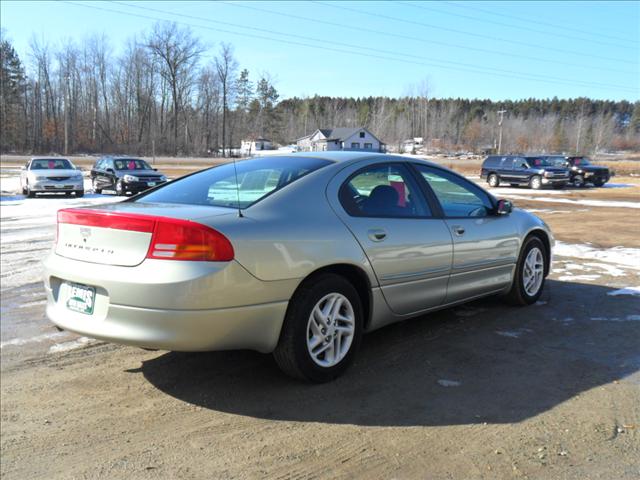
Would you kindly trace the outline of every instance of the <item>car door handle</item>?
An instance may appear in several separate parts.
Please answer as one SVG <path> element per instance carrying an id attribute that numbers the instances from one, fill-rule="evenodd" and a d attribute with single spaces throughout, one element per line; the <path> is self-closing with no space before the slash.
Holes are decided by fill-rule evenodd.
<path id="1" fill-rule="evenodd" d="M 386 238 L 387 234 L 383 229 L 372 229 L 368 231 L 368 236 L 372 241 L 377 242 L 383 241 Z"/>
<path id="2" fill-rule="evenodd" d="M 452 226 L 452 228 L 455 235 L 458 236 L 462 236 L 465 232 L 465 228 L 459 225 Z"/>

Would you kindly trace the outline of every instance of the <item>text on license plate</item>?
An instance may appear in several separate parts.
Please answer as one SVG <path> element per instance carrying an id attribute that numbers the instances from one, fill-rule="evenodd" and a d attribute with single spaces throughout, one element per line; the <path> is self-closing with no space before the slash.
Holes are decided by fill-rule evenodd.
<path id="1" fill-rule="evenodd" d="M 68 282 L 64 282 L 61 286 L 61 290 L 60 294 L 62 299 L 65 303 L 66 307 L 70 310 L 89 315 L 93 315 L 95 300 L 95 288 L 83 285 Z"/>
<path id="2" fill-rule="evenodd" d="M 155 186 L 156 184 L 156 182 L 148 182 L 148 186 Z"/>

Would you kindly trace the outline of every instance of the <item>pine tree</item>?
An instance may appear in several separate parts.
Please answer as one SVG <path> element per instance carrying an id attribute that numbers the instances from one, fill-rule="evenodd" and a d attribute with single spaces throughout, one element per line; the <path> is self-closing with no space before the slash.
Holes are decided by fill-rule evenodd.
<path id="1" fill-rule="evenodd" d="M 12 45 L 4 38 L 0 43 L 0 150 L 5 151 L 23 148 L 25 139 L 21 142 L 20 136 L 24 128 L 23 108 L 26 85 L 26 80 L 22 64 Z"/>

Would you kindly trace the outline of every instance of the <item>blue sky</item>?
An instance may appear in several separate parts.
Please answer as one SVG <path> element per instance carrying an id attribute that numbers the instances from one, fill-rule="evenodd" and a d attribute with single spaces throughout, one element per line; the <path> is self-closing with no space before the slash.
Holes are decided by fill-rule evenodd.
<path id="1" fill-rule="evenodd" d="M 247 68 L 254 79 L 261 72 L 269 72 L 282 96 L 327 95 L 335 96 L 404 95 L 413 86 L 427 79 L 433 97 L 510 99 L 588 96 L 592 98 L 640 100 L 640 2 L 444 2 L 389 1 L 299 2 L 147 1 L 37 2 L 4 0 L 0 3 L 1 25 L 23 59 L 28 58 L 29 42 L 33 35 L 56 46 L 67 40 L 80 40 L 95 33 L 105 33 L 110 39 L 115 56 L 128 38 L 145 34 L 157 20 L 170 20 L 189 25 L 209 48 L 205 61 L 211 61 L 221 41 L 232 43 L 241 68 Z"/>

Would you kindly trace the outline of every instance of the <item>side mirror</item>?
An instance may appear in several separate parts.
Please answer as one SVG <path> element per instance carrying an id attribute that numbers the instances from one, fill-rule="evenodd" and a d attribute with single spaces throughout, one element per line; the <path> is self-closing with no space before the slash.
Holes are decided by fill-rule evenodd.
<path id="1" fill-rule="evenodd" d="M 153 168 L 154 171 L 158 171 L 158 169 L 157 168 Z"/>
<path id="2" fill-rule="evenodd" d="M 498 215 L 507 215 L 511 213 L 513 208 L 512 202 L 508 200 L 503 199 L 499 199 L 497 204 L 496 213 Z"/>

